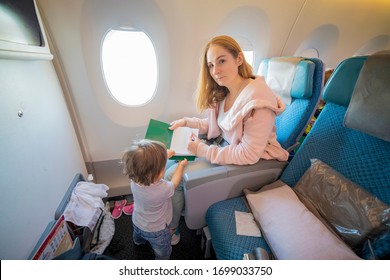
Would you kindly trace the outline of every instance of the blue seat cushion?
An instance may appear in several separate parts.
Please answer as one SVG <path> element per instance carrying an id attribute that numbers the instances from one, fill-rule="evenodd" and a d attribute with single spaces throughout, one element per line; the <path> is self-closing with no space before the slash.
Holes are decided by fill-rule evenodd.
<path id="1" fill-rule="evenodd" d="M 382 232 L 375 236 L 371 238 L 365 243 L 363 245 L 358 253 L 361 258 L 370 260 L 379 259 L 390 259 L 390 231 L 388 228 L 386 231 Z"/>
<path id="2" fill-rule="evenodd" d="M 286 106 L 286 110 L 280 115 L 276 117 L 277 137 L 278 142 L 282 145 L 283 148 L 288 149 L 297 143 L 300 137 L 303 133 L 319 101 L 323 80 L 323 63 L 318 59 L 311 58 L 313 59 L 301 61 L 298 67 L 293 85 L 293 91 L 298 93 L 298 80 L 301 80 L 301 83 L 305 83 L 308 85 L 302 87 L 302 91 L 305 92 L 309 89 L 313 91 L 310 95 L 302 94 L 305 98 L 298 98 L 294 97 L 292 103 Z M 315 73 L 310 72 L 306 78 L 299 77 L 308 71 L 309 69 Z M 307 68 L 305 71 L 300 68 Z M 310 98 L 306 98 L 308 96 L 312 96 Z M 268 63 L 265 60 L 264 64 Z M 308 81 L 311 80 L 311 85 Z"/>
<path id="3" fill-rule="evenodd" d="M 244 201 L 244 197 L 238 197 L 213 204 L 208 210 L 206 215 L 206 219 L 210 232 L 212 232 L 212 245 L 217 258 L 217 259 L 232 260 L 242 260 L 245 253 L 251 253 L 256 248 L 260 247 L 265 249 L 271 255 L 271 250 L 263 238 L 238 235 L 236 233 L 235 211 L 250 212 Z"/>
<path id="4" fill-rule="evenodd" d="M 295 144 L 299 135 L 301 135 L 303 130 L 306 126 L 308 117 L 311 115 L 312 109 L 314 105 L 309 103 L 315 103 L 310 99 L 296 99 L 292 104 L 288 105 L 286 110 L 280 115 L 276 117 L 276 121 L 275 124 L 277 128 L 277 139 L 283 148 L 287 149 L 291 146 Z"/>

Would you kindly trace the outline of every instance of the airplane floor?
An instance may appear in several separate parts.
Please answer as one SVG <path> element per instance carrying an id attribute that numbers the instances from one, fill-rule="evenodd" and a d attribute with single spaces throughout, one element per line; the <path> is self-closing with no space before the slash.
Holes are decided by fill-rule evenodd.
<path id="1" fill-rule="evenodd" d="M 133 229 L 132 225 L 131 216 L 121 215 L 121 217 L 115 220 L 115 233 L 110 244 L 105 251 L 104 255 L 123 260 L 143 260 L 154 259 L 153 251 L 149 244 L 137 246 L 133 243 L 132 233 Z M 204 259 L 204 254 L 201 249 L 201 235 L 197 235 L 196 231 L 188 229 L 186 225 L 183 216 L 180 221 L 180 226 L 181 239 L 179 243 L 172 248 L 171 260 L 200 260 Z M 211 257 L 215 259 L 214 255 Z"/>

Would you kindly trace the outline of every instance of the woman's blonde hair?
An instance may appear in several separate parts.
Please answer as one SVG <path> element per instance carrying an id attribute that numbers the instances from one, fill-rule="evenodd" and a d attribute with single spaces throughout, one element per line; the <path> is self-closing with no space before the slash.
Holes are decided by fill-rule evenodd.
<path id="1" fill-rule="evenodd" d="M 167 160 L 167 150 L 166 146 L 162 143 L 157 141 L 147 140 L 146 139 L 135 143 L 126 150 L 124 152 L 122 156 L 123 172 L 124 174 L 129 176 L 129 178 L 138 184 L 145 186 L 151 185 L 151 184 L 156 182 L 159 178 L 159 176 L 166 166 Z"/>
<path id="2" fill-rule="evenodd" d="M 217 102 L 219 102 L 223 100 L 228 92 L 227 88 L 223 86 L 219 86 L 214 80 L 210 74 L 207 59 L 207 53 L 209 49 L 213 45 L 217 45 L 222 47 L 226 49 L 236 59 L 242 51 L 240 45 L 232 38 L 225 35 L 213 37 L 205 47 L 201 59 L 201 67 L 199 76 L 198 85 L 195 95 L 196 99 L 196 105 L 199 112 L 203 112 L 205 110 L 209 108 L 213 108 Z M 239 66 L 238 71 L 239 75 L 245 78 L 254 78 L 253 71 L 251 65 L 247 63 L 243 55 L 243 63 Z"/>

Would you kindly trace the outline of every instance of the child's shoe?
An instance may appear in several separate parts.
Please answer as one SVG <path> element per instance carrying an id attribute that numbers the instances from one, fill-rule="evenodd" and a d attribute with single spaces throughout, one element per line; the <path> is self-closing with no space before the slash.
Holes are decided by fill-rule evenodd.
<path id="1" fill-rule="evenodd" d="M 134 205 L 132 202 L 131 204 L 125 205 L 123 208 L 123 213 L 127 215 L 132 215 L 134 209 Z"/>
<path id="2" fill-rule="evenodd" d="M 124 205 L 125 207 L 126 202 L 125 198 L 124 200 L 121 200 L 115 201 L 114 206 L 114 208 L 111 214 L 111 215 L 114 219 L 118 219 L 121 216 Z"/>

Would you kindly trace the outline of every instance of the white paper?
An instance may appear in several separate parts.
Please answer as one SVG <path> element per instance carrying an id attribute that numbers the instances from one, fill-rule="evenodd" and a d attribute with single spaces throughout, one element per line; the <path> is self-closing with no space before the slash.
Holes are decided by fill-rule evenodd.
<path id="1" fill-rule="evenodd" d="M 236 231 L 237 235 L 252 236 L 257 237 L 261 237 L 261 233 L 259 228 L 254 219 L 254 217 L 252 213 L 243 212 L 237 211 L 235 211 Z"/>
<path id="2" fill-rule="evenodd" d="M 174 130 L 170 146 L 170 149 L 174 151 L 176 156 L 185 155 L 195 155 L 191 153 L 187 150 L 188 142 L 192 133 L 194 133 L 197 137 L 198 135 L 198 129 L 191 128 L 187 127 L 179 127 Z"/>

